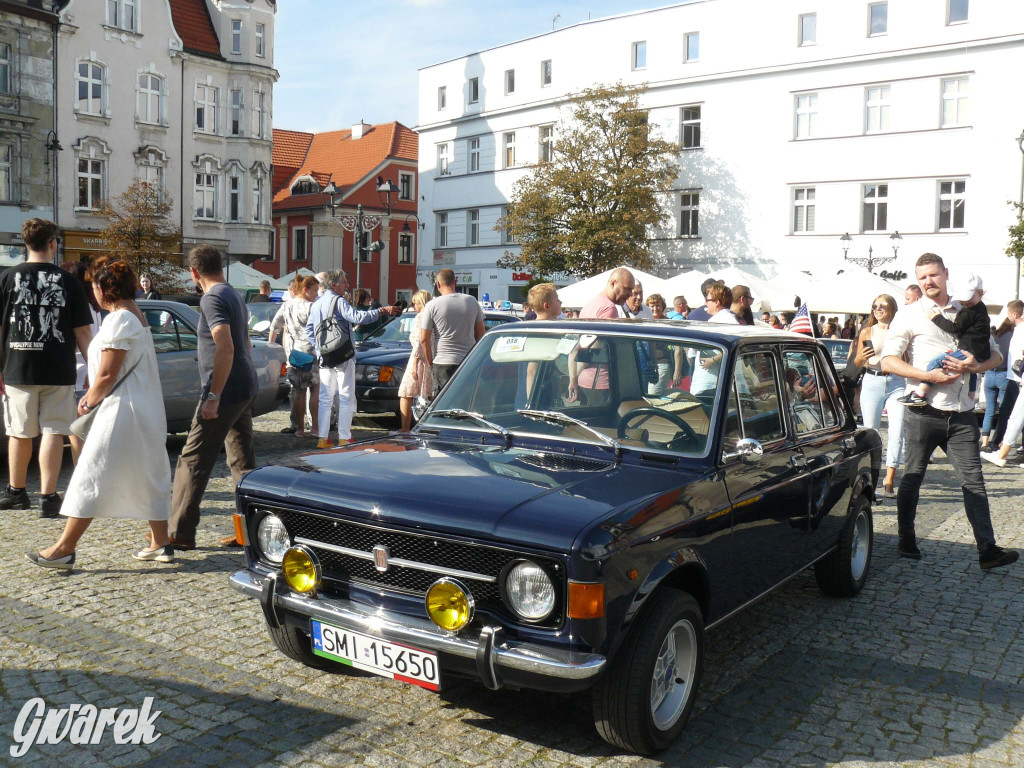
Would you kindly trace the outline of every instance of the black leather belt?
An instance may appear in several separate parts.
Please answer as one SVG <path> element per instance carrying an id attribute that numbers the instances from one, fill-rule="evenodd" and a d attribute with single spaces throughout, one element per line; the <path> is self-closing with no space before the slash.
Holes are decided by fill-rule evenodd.
<path id="1" fill-rule="evenodd" d="M 885 372 L 877 371 L 865 368 L 864 371 L 867 375 L 879 376 L 883 377 L 888 375 Z"/>

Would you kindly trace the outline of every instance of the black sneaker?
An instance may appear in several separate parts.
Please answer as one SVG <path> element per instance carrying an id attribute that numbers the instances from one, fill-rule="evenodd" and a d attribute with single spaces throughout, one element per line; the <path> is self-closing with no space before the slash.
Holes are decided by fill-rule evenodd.
<path id="1" fill-rule="evenodd" d="M 31 509 L 31 502 L 26 489 L 15 489 L 8 485 L 0 493 L 0 509 Z"/>
<path id="2" fill-rule="evenodd" d="M 928 404 L 927 400 L 919 395 L 917 392 L 912 392 L 897 398 L 897 401 L 908 407 L 922 407 Z"/>
<path id="3" fill-rule="evenodd" d="M 1006 550 L 994 545 L 979 555 L 979 565 L 982 570 L 986 570 L 1011 564 L 1017 561 L 1019 556 L 1018 552 L 1014 550 Z"/>
<path id="4" fill-rule="evenodd" d="M 63 499 L 59 493 L 55 492 L 51 494 L 41 496 L 39 518 L 50 519 L 58 518 L 61 508 Z"/>
<path id="5" fill-rule="evenodd" d="M 922 553 L 914 541 L 905 541 L 901 540 L 898 544 L 898 555 L 901 557 L 916 560 L 922 560 Z"/>

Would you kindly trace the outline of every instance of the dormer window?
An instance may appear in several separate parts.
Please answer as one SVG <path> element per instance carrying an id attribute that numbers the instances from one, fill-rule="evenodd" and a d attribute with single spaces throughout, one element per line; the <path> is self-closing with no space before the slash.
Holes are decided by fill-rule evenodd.
<path id="1" fill-rule="evenodd" d="M 321 191 L 319 185 L 312 177 L 307 175 L 299 178 L 292 186 L 291 191 L 292 195 L 311 194 L 319 193 Z"/>

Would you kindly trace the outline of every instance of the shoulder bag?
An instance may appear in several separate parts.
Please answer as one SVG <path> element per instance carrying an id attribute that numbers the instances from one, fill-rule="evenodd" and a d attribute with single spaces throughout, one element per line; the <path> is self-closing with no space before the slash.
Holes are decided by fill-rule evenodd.
<path id="1" fill-rule="evenodd" d="M 1024 356 L 1014 362 L 1011 367 L 1012 372 L 1017 376 L 1020 377 L 1024 376 Z"/>
<path id="2" fill-rule="evenodd" d="M 354 356 L 355 352 L 348 329 L 344 328 L 338 318 L 336 312 L 338 296 L 332 301 L 329 314 L 317 325 L 315 332 L 316 346 L 320 356 L 320 366 L 324 368 L 333 368 L 346 362 Z"/>
<path id="3" fill-rule="evenodd" d="M 77 418 L 71 423 L 70 428 L 71 433 L 83 440 L 85 440 L 90 430 L 94 418 L 102 402 L 102 401 L 87 413 Z M 116 390 L 134 370 L 141 361 L 141 357 L 113 386 L 104 398 L 104 399 Z"/>

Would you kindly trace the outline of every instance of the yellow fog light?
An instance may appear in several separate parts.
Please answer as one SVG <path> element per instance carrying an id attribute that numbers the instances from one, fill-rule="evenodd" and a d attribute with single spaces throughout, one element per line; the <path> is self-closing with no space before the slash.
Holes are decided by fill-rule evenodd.
<path id="1" fill-rule="evenodd" d="M 281 567 L 286 583 L 293 591 L 301 593 L 311 593 L 319 586 L 322 574 L 320 564 L 315 554 L 308 548 L 304 546 L 296 546 L 288 549 L 283 556 Z"/>
<path id="2" fill-rule="evenodd" d="M 425 606 L 429 617 L 439 627 L 448 631 L 458 631 L 467 625 L 473 618 L 475 604 L 471 593 L 466 587 L 454 579 L 442 578 L 436 582 L 428 589 L 425 601 Z"/>

